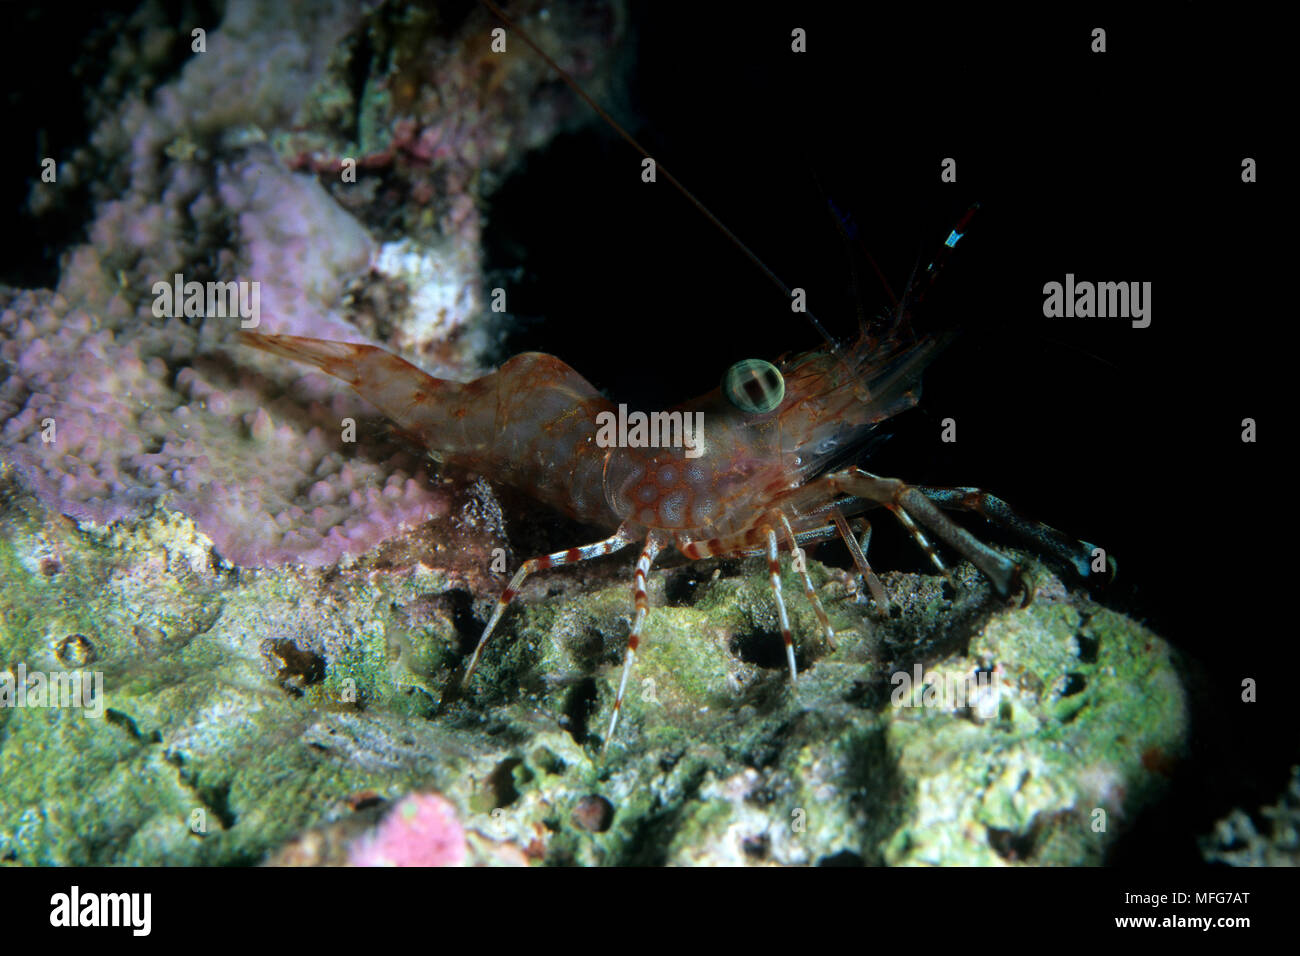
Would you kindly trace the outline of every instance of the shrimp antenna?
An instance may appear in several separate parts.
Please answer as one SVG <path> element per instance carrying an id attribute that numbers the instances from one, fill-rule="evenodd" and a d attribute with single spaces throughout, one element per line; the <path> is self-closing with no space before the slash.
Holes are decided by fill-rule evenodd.
<path id="1" fill-rule="evenodd" d="M 859 262 L 853 255 L 852 248 L 855 244 L 872 268 L 890 300 L 893 309 L 898 309 L 899 302 L 882 270 L 859 235 L 857 227 L 850 213 L 840 209 L 828 195 L 820 179 L 814 171 L 811 177 L 844 245 L 851 274 L 854 297 L 857 307 L 860 325 L 864 326 L 868 323 L 864 310 L 861 270 Z"/>
<path id="2" fill-rule="evenodd" d="M 596 102 L 569 73 L 562 68 L 521 28 L 492 0 L 480 0 L 481 4 L 513 31 L 529 47 L 615 132 L 645 158 L 654 161 L 656 170 L 675 188 L 734 245 L 774 284 L 790 299 L 793 295 L 791 288 L 691 192 L 661 163 L 657 160 L 625 129 Z M 835 355 L 842 357 L 838 345 L 810 309 L 805 309 L 804 314 Z"/>

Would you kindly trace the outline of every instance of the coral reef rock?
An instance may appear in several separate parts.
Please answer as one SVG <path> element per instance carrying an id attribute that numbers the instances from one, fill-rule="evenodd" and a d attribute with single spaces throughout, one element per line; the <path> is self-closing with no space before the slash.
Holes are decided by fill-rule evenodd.
<path id="1" fill-rule="evenodd" d="M 55 707 L 34 697 L 0 708 L 0 860 L 25 864 L 332 863 L 430 858 L 474 864 L 1073 864 L 1101 862 L 1138 810 L 1161 793 L 1188 731 L 1185 697 L 1170 646 L 1138 625 L 1067 590 L 1047 570 L 1032 565 L 1036 597 L 1024 609 L 1005 605 L 967 565 L 955 581 L 895 573 L 883 579 L 900 610 L 883 618 L 857 594 L 848 572 L 808 565 L 837 632 L 832 650 L 805 602 L 791 601 L 802 673 L 791 687 L 762 562 L 694 565 L 651 575 L 651 611 L 622 725 L 601 754 L 632 606 L 626 565 L 614 559 L 531 580 L 466 691 L 459 690 L 465 656 L 497 589 L 447 551 L 409 567 L 376 560 L 340 570 L 293 567 L 250 571 L 224 567 L 188 518 L 161 510 L 131 530 L 89 531 L 47 512 L 9 476 L 0 489 L 0 688 L 55 672 L 99 675 L 98 695 L 82 706 Z M 468 847 L 441 837 L 386 854 L 364 848 L 406 846 L 381 825 L 453 832 L 451 809 Z M 433 792 L 447 804 L 404 813 L 401 800 Z"/>

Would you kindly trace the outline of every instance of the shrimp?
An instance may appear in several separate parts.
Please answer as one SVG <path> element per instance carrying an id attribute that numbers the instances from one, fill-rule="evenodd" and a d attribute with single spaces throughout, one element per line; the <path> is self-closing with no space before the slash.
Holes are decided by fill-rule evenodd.
<path id="1" fill-rule="evenodd" d="M 309 364 L 353 387 L 410 438 L 437 452 L 439 460 L 516 487 L 573 518 L 612 531 L 607 538 L 525 561 L 504 589 L 469 660 L 463 681 L 468 684 L 491 635 L 530 574 L 607 555 L 640 544 L 634 572 L 634 615 L 605 744 L 612 740 L 649 608 L 646 579 L 657 556 L 670 546 L 689 559 L 765 554 L 791 681 L 797 677 L 794 647 L 781 581 L 780 551 L 788 551 L 828 642 L 835 635 L 808 573 L 802 546 L 840 536 L 846 543 L 883 614 L 888 599 L 846 519 L 881 506 L 899 520 L 942 573 L 949 570 L 927 533 L 972 562 L 1005 597 L 1019 582 L 1020 566 L 949 519 L 942 509 L 971 510 L 1034 541 L 1039 548 L 1070 563 L 1084 579 L 1090 575 L 1093 546 L 1016 514 L 1001 500 L 979 489 L 919 487 L 871 473 L 855 465 L 827 471 L 828 462 L 859 443 L 881 422 L 916 404 L 921 370 L 939 345 L 933 338 L 907 342 L 896 323 L 882 336 L 864 327 L 851 349 L 821 348 L 769 362 L 749 359 L 733 365 L 718 388 L 675 409 L 666 417 L 702 415 L 703 433 L 693 450 L 683 442 L 662 447 L 613 444 L 600 439 L 616 408 L 577 372 L 556 357 L 536 352 L 514 356 L 496 371 L 464 384 L 438 379 L 379 347 L 291 336 L 241 333 L 243 342 L 281 357 Z"/>
<path id="2" fill-rule="evenodd" d="M 1022 586 L 1021 566 L 953 521 L 946 511 L 973 511 L 1029 541 L 1037 550 L 1067 563 L 1085 580 L 1098 571 L 1100 549 L 1014 512 L 1004 501 L 978 488 L 917 486 L 844 463 L 884 421 L 917 404 L 922 372 L 944 342 L 912 332 L 911 312 L 942 265 L 941 255 L 908 288 L 885 322 L 862 322 L 854 343 L 839 347 L 810 312 L 806 314 L 826 343 L 820 348 L 768 361 L 750 358 L 732 365 L 715 389 L 660 416 L 665 423 L 699 421 L 703 426 L 695 441 L 610 442 L 607 428 L 616 406 L 572 368 L 555 356 L 534 352 L 517 355 L 491 373 L 466 383 L 438 379 L 377 346 L 243 331 L 242 342 L 273 354 L 313 366 L 353 387 L 410 438 L 436 453 L 437 460 L 515 487 L 573 518 L 609 532 L 606 538 L 524 561 L 500 596 L 466 665 L 463 683 L 468 685 L 498 624 L 530 575 L 640 546 L 633 573 L 633 617 L 604 747 L 614 736 L 649 609 L 646 579 L 657 557 L 672 547 L 690 560 L 732 556 L 765 556 L 790 678 L 797 679 L 795 649 L 782 585 L 780 555 L 787 552 L 825 637 L 833 647 L 835 632 L 809 577 L 803 547 L 842 537 L 881 614 L 888 612 L 888 596 L 865 556 L 872 528 L 864 514 L 882 507 L 898 520 L 942 574 L 949 574 L 938 543 L 973 563 L 1003 598 Z M 649 154 L 490 0 L 481 0 L 627 141 L 649 159 Z M 787 294 L 791 291 L 660 164 L 658 170 Z M 969 212 L 945 244 L 950 248 L 964 231 Z"/>

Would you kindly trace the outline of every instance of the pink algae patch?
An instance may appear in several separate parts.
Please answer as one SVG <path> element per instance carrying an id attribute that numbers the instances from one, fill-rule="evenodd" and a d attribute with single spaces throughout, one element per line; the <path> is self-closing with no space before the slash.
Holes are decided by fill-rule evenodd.
<path id="1" fill-rule="evenodd" d="M 396 866 L 435 867 L 464 865 L 468 850 L 466 838 L 453 805 L 438 793 L 413 793 L 402 799 L 371 833 L 356 840 L 349 849 L 348 864 L 355 866 Z"/>

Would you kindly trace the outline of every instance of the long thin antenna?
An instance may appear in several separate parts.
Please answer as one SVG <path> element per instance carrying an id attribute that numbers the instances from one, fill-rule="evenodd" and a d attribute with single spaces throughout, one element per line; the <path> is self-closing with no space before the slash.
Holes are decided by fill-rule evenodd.
<path id="1" fill-rule="evenodd" d="M 509 28 L 529 47 L 583 100 L 624 140 L 645 158 L 652 160 L 658 173 L 663 175 L 679 192 L 782 291 L 787 299 L 792 297 L 792 290 L 737 236 L 678 180 L 662 163 L 657 160 L 586 92 L 576 80 L 535 43 L 529 35 L 504 13 L 494 0 L 479 1 Z M 804 314 L 835 354 L 840 355 L 838 345 L 810 309 L 805 309 Z"/>

